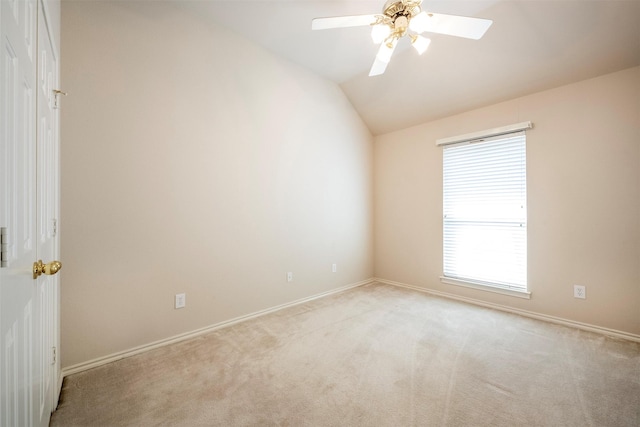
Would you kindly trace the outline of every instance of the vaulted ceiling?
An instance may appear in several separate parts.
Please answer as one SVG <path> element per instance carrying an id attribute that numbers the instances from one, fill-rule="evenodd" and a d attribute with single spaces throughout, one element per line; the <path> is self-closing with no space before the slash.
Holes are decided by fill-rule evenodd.
<path id="1" fill-rule="evenodd" d="M 367 75 L 378 49 L 371 40 L 369 27 L 361 27 L 311 31 L 311 19 L 319 17 L 381 13 L 385 0 L 337 0 L 329 1 L 295 0 L 278 1 L 262 0 L 206 1 L 184 2 L 184 7 L 192 8 L 213 23 L 224 26 L 286 59 L 309 69 L 339 84 L 373 134 L 382 134 L 453 114 L 630 67 L 640 65 L 640 0 L 423 0 L 422 9 L 432 12 L 492 19 L 493 24 L 481 40 L 473 40 L 434 34 L 428 35 L 432 42 L 427 52 L 421 56 L 409 48 L 408 40 L 401 40 L 384 75 L 373 77 Z"/>

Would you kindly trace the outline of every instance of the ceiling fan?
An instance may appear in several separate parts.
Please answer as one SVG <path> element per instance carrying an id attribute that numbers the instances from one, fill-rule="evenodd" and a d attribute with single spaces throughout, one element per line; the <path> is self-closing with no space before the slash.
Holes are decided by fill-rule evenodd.
<path id="1" fill-rule="evenodd" d="M 441 14 L 422 11 L 421 6 L 423 0 L 388 0 L 384 5 L 382 14 L 361 15 L 319 18 L 312 19 L 312 30 L 317 30 L 371 25 L 372 29 L 371 35 L 375 44 L 381 44 L 368 76 L 376 76 L 384 73 L 398 41 L 405 36 L 410 38 L 412 45 L 420 55 L 425 52 L 431 41 L 427 38 L 420 35 L 424 32 L 428 32 L 455 36 L 478 40 L 482 37 L 491 25 L 493 21 L 486 19 Z"/>

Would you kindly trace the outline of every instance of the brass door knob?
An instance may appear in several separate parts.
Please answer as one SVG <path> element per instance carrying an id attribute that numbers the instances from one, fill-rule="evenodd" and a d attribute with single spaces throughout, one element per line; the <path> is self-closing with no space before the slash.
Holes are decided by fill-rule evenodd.
<path id="1" fill-rule="evenodd" d="M 54 261 L 44 264 L 42 260 L 39 260 L 33 264 L 33 279 L 35 279 L 41 275 L 41 274 L 52 275 L 56 274 L 62 267 L 62 263 L 59 261 Z"/>

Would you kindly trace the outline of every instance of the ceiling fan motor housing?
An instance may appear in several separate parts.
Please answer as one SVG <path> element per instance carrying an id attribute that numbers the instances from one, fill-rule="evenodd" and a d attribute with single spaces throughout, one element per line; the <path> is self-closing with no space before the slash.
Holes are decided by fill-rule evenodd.
<path id="1" fill-rule="evenodd" d="M 406 34 L 409 24 L 410 19 L 420 13 L 422 0 L 388 0 L 385 4 L 383 10 L 384 17 L 383 21 L 392 29 L 392 38 L 398 39 L 402 37 Z"/>
<path id="2" fill-rule="evenodd" d="M 421 12 L 421 6 L 422 0 L 388 0 L 385 4 L 383 8 L 383 14 L 385 15 L 393 20 L 401 16 L 403 16 L 409 19 L 414 16 Z"/>

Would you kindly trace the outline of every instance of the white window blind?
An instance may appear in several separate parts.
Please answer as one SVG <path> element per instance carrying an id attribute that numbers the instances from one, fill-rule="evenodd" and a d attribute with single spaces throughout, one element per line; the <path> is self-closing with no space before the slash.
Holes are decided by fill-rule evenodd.
<path id="1" fill-rule="evenodd" d="M 527 292 L 527 217 L 526 194 L 526 134 L 522 131 L 475 142 L 443 146 L 443 207 L 444 213 L 443 228 L 444 276 L 476 284 Z"/>

